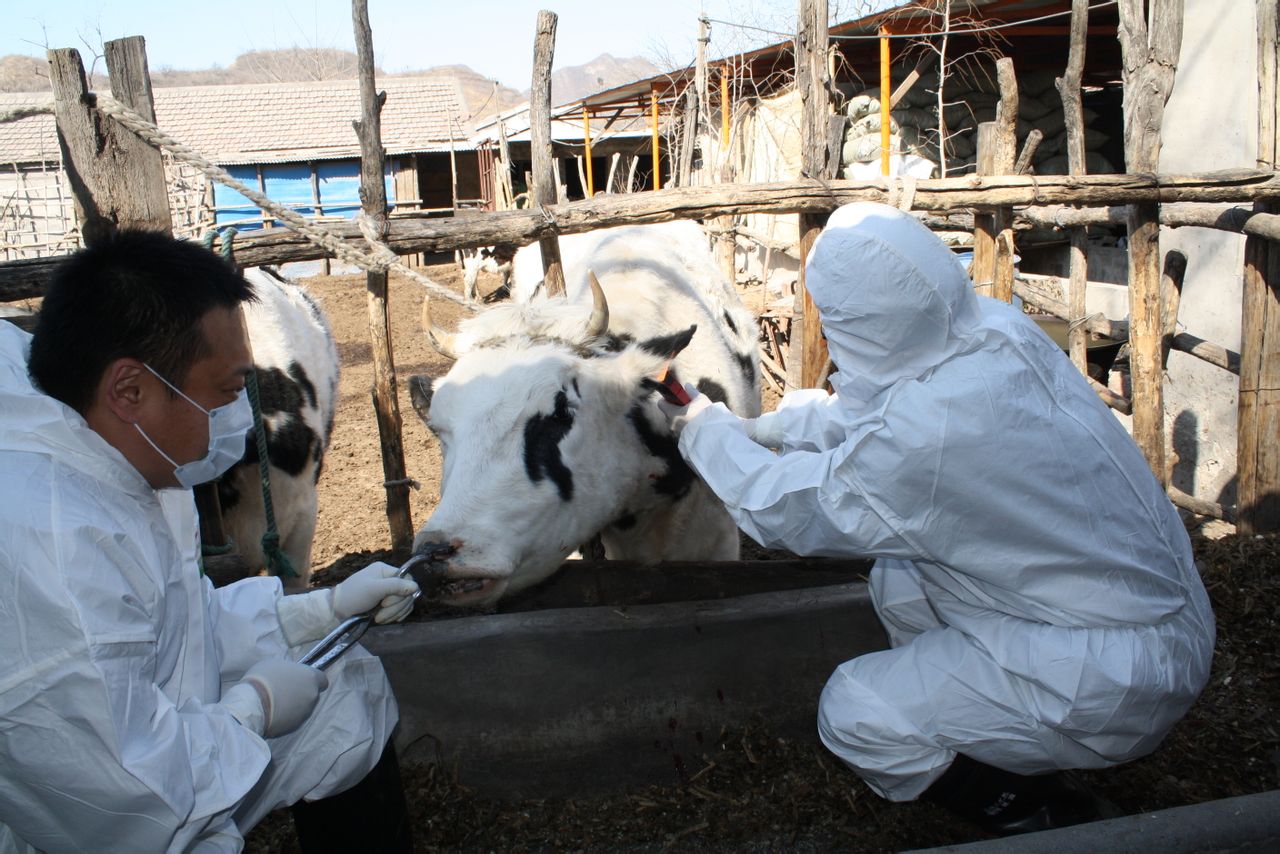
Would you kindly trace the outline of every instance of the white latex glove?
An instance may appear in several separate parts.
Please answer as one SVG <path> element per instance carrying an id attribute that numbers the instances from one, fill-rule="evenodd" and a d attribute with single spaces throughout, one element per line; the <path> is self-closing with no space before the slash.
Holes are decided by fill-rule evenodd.
<path id="1" fill-rule="evenodd" d="M 677 435 L 682 431 L 685 424 L 703 410 L 715 404 L 707 395 L 701 394 L 695 386 L 685 382 L 683 386 L 691 401 L 683 407 L 669 402 L 664 399 L 659 399 L 658 404 L 661 411 L 666 415 L 672 431 Z"/>
<path id="2" fill-rule="evenodd" d="M 397 578 L 398 568 L 381 562 L 375 562 L 338 584 L 333 591 L 332 607 L 335 615 L 340 620 L 378 608 L 373 620 L 377 625 L 401 621 L 412 611 L 415 593 L 420 589 L 412 577 Z"/>
<path id="3" fill-rule="evenodd" d="M 222 704 L 243 725 L 268 738 L 284 735 L 298 728 L 309 716 L 317 704 L 320 693 L 330 684 L 323 671 L 286 659 L 264 659 L 249 669 L 243 678 L 224 693 Z"/>

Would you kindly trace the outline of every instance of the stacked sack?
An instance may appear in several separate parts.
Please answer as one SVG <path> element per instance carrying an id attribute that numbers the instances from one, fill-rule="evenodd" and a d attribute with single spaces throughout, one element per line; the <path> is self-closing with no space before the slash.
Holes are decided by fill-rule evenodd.
<path id="1" fill-rule="evenodd" d="M 880 175 L 882 118 L 878 90 L 870 90 L 850 97 L 844 108 L 848 118 L 841 155 L 842 175 L 847 179 L 866 179 Z M 932 140 L 937 135 L 928 131 L 934 124 L 933 114 L 903 100 L 890 114 L 891 175 L 906 174 L 920 178 L 934 177 L 937 173 L 937 150 Z"/>
<path id="2" fill-rule="evenodd" d="M 946 123 L 946 166 L 948 176 L 975 171 L 977 124 L 995 120 L 1000 99 L 995 78 L 984 75 L 961 77 L 952 75 L 945 82 L 943 115 Z M 1033 128 L 1044 134 L 1033 161 L 1036 174 L 1064 174 L 1068 172 L 1065 122 L 1060 97 L 1054 84 L 1055 73 L 1044 70 L 1019 76 L 1019 113 L 1017 127 L 1019 150 Z M 940 175 L 937 120 L 937 73 L 923 73 L 891 112 L 891 153 L 896 157 L 917 159 L 933 165 L 933 173 L 915 177 L 936 177 Z M 878 87 L 851 96 L 844 107 L 849 118 L 842 150 L 843 175 L 847 178 L 866 178 L 879 174 L 880 150 L 880 106 Z M 1116 172 L 1115 166 L 1099 152 L 1110 136 L 1092 126 L 1098 113 L 1086 108 L 1084 114 L 1087 171 L 1092 174 Z M 911 69 L 902 66 L 894 70 L 893 79 L 902 80 Z"/>

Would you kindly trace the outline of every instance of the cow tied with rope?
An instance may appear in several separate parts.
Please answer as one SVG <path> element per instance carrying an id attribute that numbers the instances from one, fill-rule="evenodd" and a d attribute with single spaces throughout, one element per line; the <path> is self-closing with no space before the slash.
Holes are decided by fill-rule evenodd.
<path id="1" fill-rule="evenodd" d="M 311 551 L 317 520 L 317 483 L 332 430 L 339 375 L 339 358 L 328 321 L 318 303 L 307 291 L 272 268 L 250 268 L 244 272 L 258 299 L 244 305 L 244 316 L 253 355 L 260 415 L 247 439 L 245 457 L 216 482 L 223 524 L 237 551 L 253 570 L 265 568 L 280 574 L 287 590 L 303 590 L 309 586 Z M 261 453 L 264 438 L 269 463 L 270 517 L 262 487 Z M 273 566 L 274 537 L 263 542 L 273 519 L 279 547 L 288 561 L 288 567 Z"/>

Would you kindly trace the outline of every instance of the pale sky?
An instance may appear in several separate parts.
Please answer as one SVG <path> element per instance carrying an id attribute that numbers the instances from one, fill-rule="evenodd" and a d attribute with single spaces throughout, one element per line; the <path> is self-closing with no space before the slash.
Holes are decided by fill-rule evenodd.
<path id="1" fill-rule="evenodd" d="M 385 72 L 394 72 L 460 63 L 521 91 L 530 85 L 535 22 L 540 8 L 558 13 L 554 68 L 580 65 L 605 52 L 618 57 L 642 56 L 658 65 L 688 66 L 694 60 L 699 14 L 780 33 L 793 32 L 796 0 L 577 0 L 367 0 L 376 59 Z M 292 47 L 331 47 L 354 50 L 350 0 L 268 0 L 251 3 L 190 2 L 175 0 L 0 0 L 0 54 L 44 55 L 45 47 L 79 49 L 87 67 L 102 41 L 132 35 L 145 37 L 150 68 L 197 69 L 228 65 L 242 52 Z M 784 36 L 713 22 L 709 59 L 783 40 Z M 833 15 L 855 16 L 869 0 L 832 1 Z"/>

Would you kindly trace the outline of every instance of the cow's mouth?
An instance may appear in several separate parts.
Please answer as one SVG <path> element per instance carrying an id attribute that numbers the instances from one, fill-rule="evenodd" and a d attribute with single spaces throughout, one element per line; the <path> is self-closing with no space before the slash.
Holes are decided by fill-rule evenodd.
<path id="1" fill-rule="evenodd" d="M 490 601 L 498 591 L 499 579 L 488 577 L 465 577 L 450 580 L 445 582 L 438 587 L 437 598 L 441 601 L 454 606 L 475 604 Z"/>

